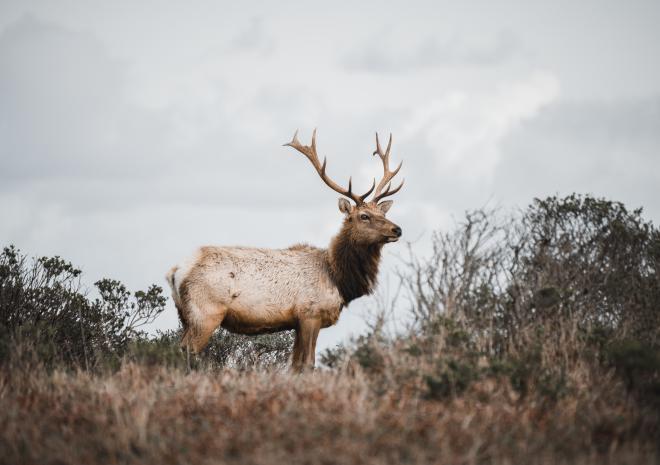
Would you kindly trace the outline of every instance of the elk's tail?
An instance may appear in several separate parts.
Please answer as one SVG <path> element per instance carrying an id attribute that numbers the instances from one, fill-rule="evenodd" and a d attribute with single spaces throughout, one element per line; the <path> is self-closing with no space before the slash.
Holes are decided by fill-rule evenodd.
<path id="1" fill-rule="evenodd" d="M 178 308 L 180 304 L 180 297 L 179 293 L 178 288 L 175 281 L 176 271 L 178 270 L 178 266 L 173 266 L 170 270 L 166 275 L 166 279 L 172 291 L 172 296 Z"/>
<path id="2" fill-rule="evenodd" d="M 172 291 L 172 297 L 174 301 L 178 314 L 181 324 L 185 330 L 188 326 L 188 320 L 184 311 L 184 307 L 181 298 L 179 290 L 180 282 L 178 284 L 176 281 L 176 273 L 179 269 L 179 266 L 174 266 L 166 275 L 166 279 Z"/>

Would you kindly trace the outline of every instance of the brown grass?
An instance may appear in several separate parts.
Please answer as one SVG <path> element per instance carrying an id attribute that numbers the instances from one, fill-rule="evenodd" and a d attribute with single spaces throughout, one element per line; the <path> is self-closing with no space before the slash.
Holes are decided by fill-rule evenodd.
<path id="1" fill-rule="evenodd" d="M 415 389 L 392 385 L 387 389 L 376 389 L 368 376 L 357 367 L 295 375 L 286 372 L 250 371 L 201 371 L 188 374 L 178 370 L 125 363 L 115 374 L 68 373 L 60 371 L 0 372 L 0 462 L 9 464 L 222 463 L 259 464 L 288 463 L 450 463 L 554 463 L 600 464 L 605 463 L 657 463 L 658 457 L 653 438 L 645 424 L 645 414 L 613 377 L 554 401 L 535 395 L 520 396 L 504 379 L 491 378 L 477 381 L 461 394 L 434 401 Z"/>

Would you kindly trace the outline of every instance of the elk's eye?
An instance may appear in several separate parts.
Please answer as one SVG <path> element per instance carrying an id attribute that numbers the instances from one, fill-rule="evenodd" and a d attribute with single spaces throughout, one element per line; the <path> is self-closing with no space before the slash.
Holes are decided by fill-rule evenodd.
<path id="1" fill-rule="evenodd" d="M 360 217 L 361 220 L 365 220 L 366 221 L 370 219 L 370 217 L 366 214 L 361 214 Z"/>

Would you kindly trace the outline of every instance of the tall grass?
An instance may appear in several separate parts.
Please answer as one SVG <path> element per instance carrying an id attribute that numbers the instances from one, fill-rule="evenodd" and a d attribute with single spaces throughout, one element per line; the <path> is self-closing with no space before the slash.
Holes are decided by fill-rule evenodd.
<path id="1" fill-rule="evenodd" d="M 231 370 L 190 372 L 128 363 L 115 373 L 63 372 L 3 373 L 0 377 L 1 404 L 0 463 L 50 464 L 199 463 L 273 464 L 278 463 L 378 464 L 383 463 L 566 463 L 589 464 L 618 463 L 657 463 L 657 451 L 647 413 L 626 393 L 624 385 L 608 375 L 590 388 L 551 402 L 538 395 L 523 397 L 504 379 L 487 379 L 473 383 L 459 395 L 430 399 L 400 385 L 381 391 L 362 369 L 314 372 L 301 375 L 261 370 L 242 372 Z"/>

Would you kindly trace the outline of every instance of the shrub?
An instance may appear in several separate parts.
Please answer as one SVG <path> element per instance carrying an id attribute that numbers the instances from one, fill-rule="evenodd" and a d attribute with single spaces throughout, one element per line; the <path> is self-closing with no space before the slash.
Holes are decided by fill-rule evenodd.
<path id="1" fill-rule="evenodd" d="M 213 336 L 202 354 L 204 358 L 211 367 L 230 367 L 242 369 L 253 367 L 280 367 L 286 365 L 290 356 L 294 341 L 294 331 L 289 331 L 259 335 L 245 335 L 235 334 L 220 328 Z"/>
<path id="2" fill-rule="evenodd" d="M 92 369 L 102 363 L 121 358 L 131 340 L 142 335 L 140 327 L 154 320 L 164 309 L 165 301 L 160 287 L 152 286 L 146 291 L 139 291 L 132 294 L 118 281 L 104 279 L 95 284 L 99 297 L 93 300 L 88 298 L 83 291 L 80 280 L 81 271 L 59 257 L 43 257 L 30 261 L 13 246 L 4 248 L 0 257 L 0 333 L 2 334 L 0 356 L 4 360 L 23 351 L 40 362 L 50 365 L 61 362 Z"/>
<path id="3" fill-rule="evenodd" d="M 655 391 L 660 374 L 657 355 L 660 342 L 660 231 L 641 217 L 641 210 L 628 211 L 621 203 L 572 194 L 565 198 L 552 197 L 538 200 L 517 215 L 505 216 L 496 211 L 470 211 L 454 230 L 434 234 L 432 254 L 426 259 L 409 256 L 399 274 L 409 302 L 413 323 L 411 329 L 383 343 L 382 334 L 375 332 L 335 351 L 370 371 L 378 360 L 379 390 L 384 378 L 400 382 L 406 378 L 408 384 L 433 398 L 457 395 L 477 380 L 492 376 L 504 378 L 522 395 L 533 393 L 554 399 L 562 396 L 597 372 L 602 373 L 613 366 L 631 384 L 643 385 L 646 393 Z M 337 365 L 330 352 L 321 358 Z"/>
<path id="4" fill-rule="evenodd" d="M 641 217 L 641 210 L 628 211 L 621 203 L 573 195 L 562 199 L 554 197 L 536 201 L 517 218 L 501 218 L 494 212 L 470 212 L 456 230 L 434 235 L 432 255 L 426 260 L 410 259 L 402 276 L 412 301 L 412 310 L 420 330 L 432 332 L 438 318 L 450 318 L 468 326 L 475 344 L 488 353 L 500 353 L 527 346 L 540 327 L 547 331 L 544 337 L 548 342 L 554 334 L 558 348 L 565 337 L 573 341 L 607 333 L 610 338 L 634 337 L 656 347 L 660 342 L 660 313 L 656 311 L 660 303 L 660 232 Z"/>

